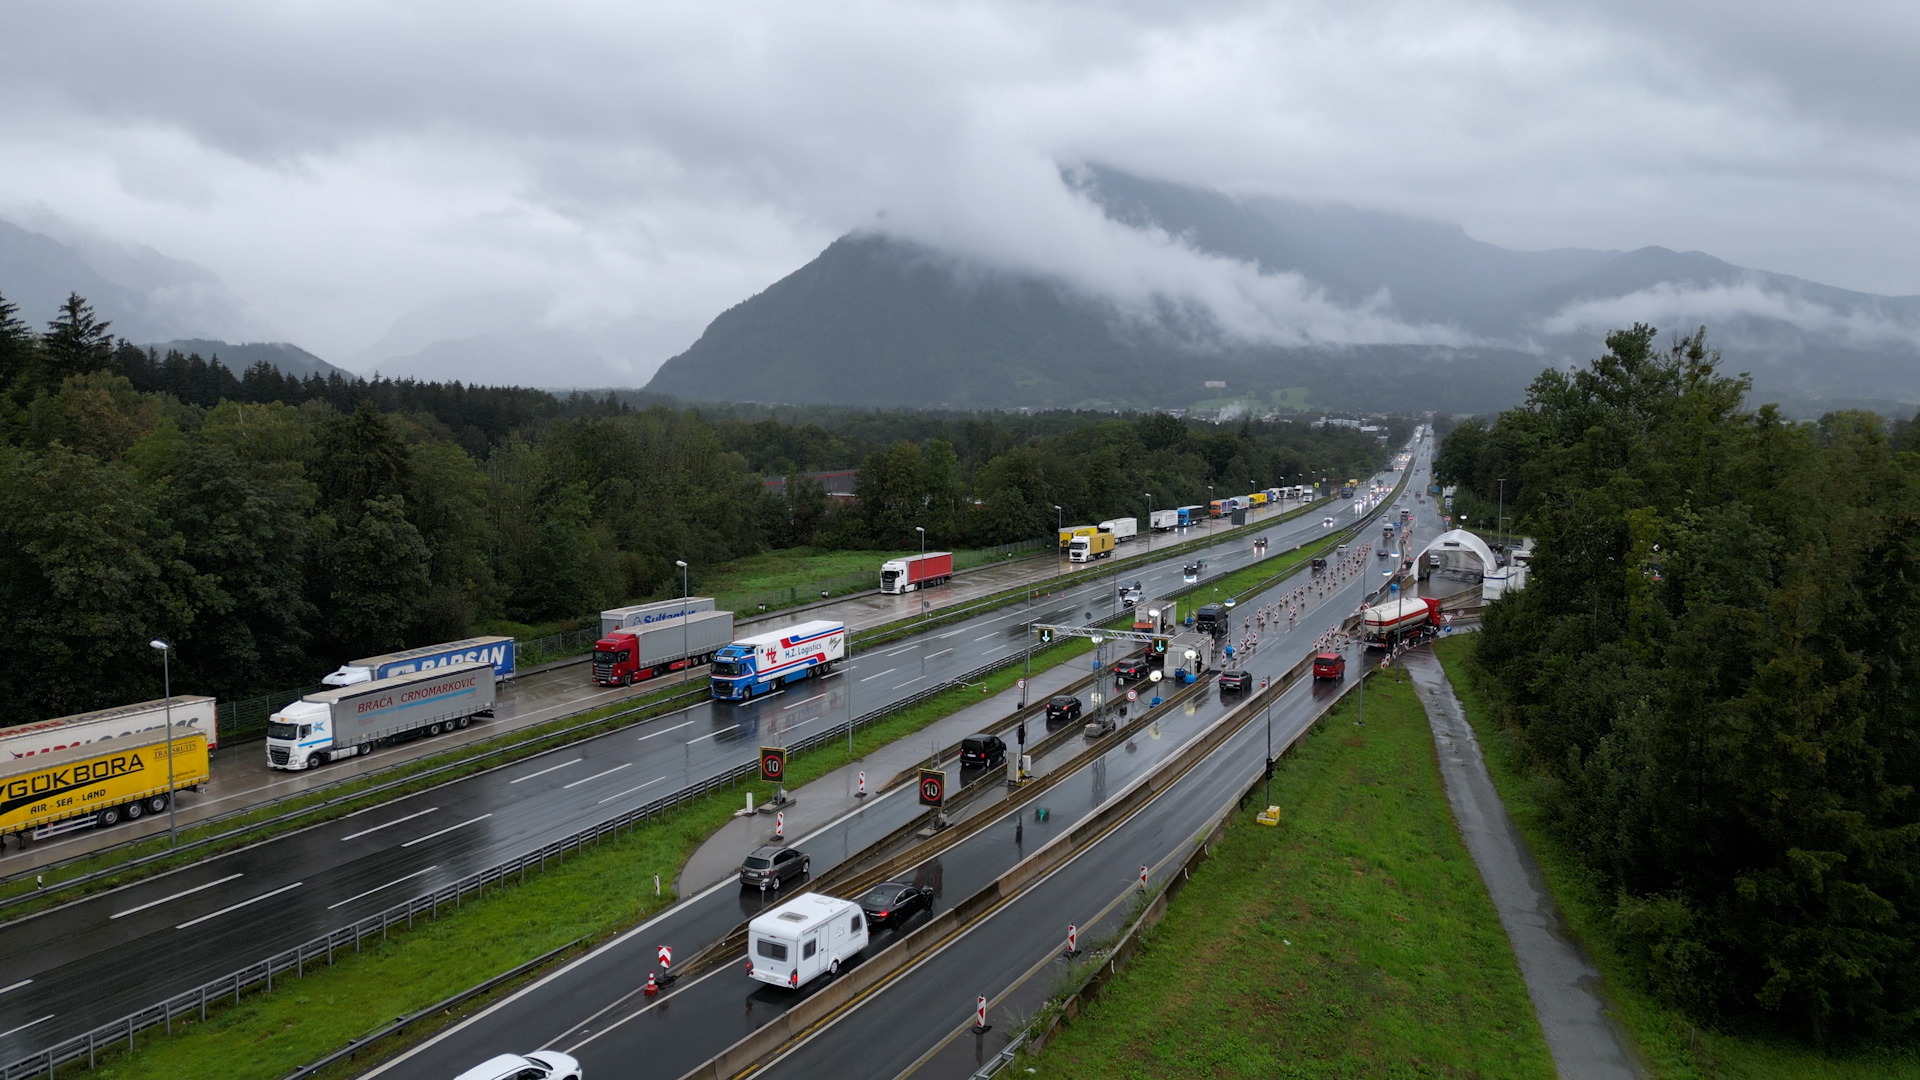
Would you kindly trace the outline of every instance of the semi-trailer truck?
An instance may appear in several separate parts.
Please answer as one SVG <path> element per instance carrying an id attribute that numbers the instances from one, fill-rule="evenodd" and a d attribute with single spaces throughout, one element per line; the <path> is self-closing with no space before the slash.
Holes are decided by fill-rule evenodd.
<path id="1" fill-rule="evenodd" d="M 1180 510 L 1176 509 L 1152 511 L 1150 517 L 1150 527 L 1155 531 L 1170 531 L 1182 524 Z"/>
<path id="2" fill-rule="evenodd" d="M 157 700 L 100 710 L 0 729 L 0 760 L 26 758 L 102 742 L 137 737 L 156 730 L 164 732 L 168 722 L 168 699 Z M 217 749 L 217 706 L 213 697 L 179 696 L 171 699 L 171 720 L 176 737 L 185 732 L 196 732 L 204 736 L 209 749 Z"/>
<path id="3" fill-rule="evenodd" d="M 1385 648 L 1424 628 L 1441 626 L 1441 605 L 1439 599 L 1420 597 L 1403 597 L 1384 601 L 1362 612 L 1362 638 L 1367 647 Z"/>
<path id="4" fill-rule="evenodd" d="M 710 668 L 712 698 L 719 700 L 746 701 L 787 683 L 824 676 L 844 657 L 847 633 L 843 622 L 819 620 L 801 623 L 784 629 L 744 638 L 724 646 L 715 653 Z"/>
<path id="5" fill-rule="evenodd" d="M 1207 517 L 1208 508 L 1204 505 L 1197 504 L 1177 508 L 1179 526 L 1185 527 L 1198 524 Z"/>
<path id="6" fill-rule="evenodd" d="M 1101 532 L 1110 533 L 1116 543 L 1123 543 L 1135 537 L 1138 533 L 1138 519 L 1133 517 L 1123 517 L 1100 522 L 1097 527 Z"/>
<path id="7" fill-rule="evenodd" d="M 150 732 L 0 762 L 0 833 L 37 839 L 89 825 L 107 826 L 167 810 L 169 794 L 169 739 L 164 731 L 156 735 Z M 203 732 L 175 730 L 172 739 L 172 790 L 195 789 L 208 780 L 208 742 Z"/>
<path id="8" fill-rule="evenodd" d="M 593 680 L 599 685 L 622 686 L 708 662 L 714 652 L 733 640 L 734 626 L 732 611 L 708 611 L 689 614 L 686 619 L 614 630 L 600 638 L 594 645 L 591 667 Z"/>
<path id="9" fill-rule="evenodd" d="M 880 568 L 880 588 L 884 594 L 902 594 L 947 582 L 953 575 L 953 555 L 948 552 L 932 552 L 906 558 L 885 561 Z"/>
<path id="10" fill-rule="evenodd" d="M 686 615 L 715 610 L 717 605 L 713 597 L 690 597 L 659 601 L 606 610 L 601 613 L 601 634 L 605 635 L 616 630 L 639 626 L 648 626 L 679 619 Z"/>
<path id="11" fill-rule="evenodd" d="M 511 678 L 515 673 L 515 638 L 491 636 L 467 639 L 351 661 L 334 672 L 322 678 L 321 683 L 332 686 L 345 686 L 463 663 L 485 662 L 493 666 L 496 680 Z"/>
<path id="12" fill-rule="evenodd" d="M 1095 525 L 1078 525 L 1071 527 L 1067 527 L 1059 529 L 1059 547 L 1064 550 L 1069 548 L 1073 539 L 1078 536 L 1089 535 L 1099 530 Z"/>
<path id="13" fill-rule="evenodd" d="M 492 665 L 476 661 L 416 672 L 305 695 L 269 717 L 267 737 L 268 765 L 274 769 L 299 770 L 371 752 L 376 746 L 418 733 L 430 736 L 467 726 L 473 716 L 491 716 L 496 696 Z"/>
<path id="14" fill-rule="evenodd" d="M 1070 562 L 1083 563 L 1111 556 L 1115 545 L 1115 536 L 1102 530 L 1091 534 L 1075 537 L 1068 548 Z"/>

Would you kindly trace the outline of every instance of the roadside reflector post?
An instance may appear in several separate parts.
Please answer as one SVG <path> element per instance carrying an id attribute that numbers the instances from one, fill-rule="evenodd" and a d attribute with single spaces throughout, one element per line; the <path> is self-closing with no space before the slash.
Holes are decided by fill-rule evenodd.
<path id="1" fill-rule="evenodd" d="M 784 811 L 775 813 L 775 822 L 774 839 L 779 840 L 784 839 Z"/>
<path id="2" fill-rule="evenodd" d="M 654 891 L 654 895 L 657 897 L 661 895 L 661 887 L 660 878 L 658 874 L 653 875 Z"/>
<path id="3" fill-rule="evenodd" d="M 660 965 L 661 973 L 658 985 L 665 986 L 670 985 L 678 977 L 671 972 L 672 954 L 671 947 L 663 945 L 657 947 L 657 958 Z"/>
<path id="4" fill-rule="evenodd" d="M 1067 945 L 1065 956 L 1070 958 L 1078 955 L 1079 951 L 1077 948 L 1077 928 L 1074 924 L 1070 924 L 1068 928 L 1067 937 Z"/>
<path id="5" fill-rule="evenodd" d="M 1141 891 L 1145 892 L 1148 887 L 1148 866 L 1142 865 L 1139 872 L 1139 884 Z"/>
<path id="6" fill-rule="evenodd" d="M 856 798 L 863 798 L 867 796 L 866 783 L 866 777 L 864 771 L 858 772 L 858 781 L 856 793 Z"/>
<path id="7" fill-rule="evenodd" d="M 982 1035 L 992 1029 L 986 1022 L 987 999 L 981 995 L 977 1000 L 975 1015 L 975 1023 L 971 1029 L 972 1033 L 976 1035 Z"/>

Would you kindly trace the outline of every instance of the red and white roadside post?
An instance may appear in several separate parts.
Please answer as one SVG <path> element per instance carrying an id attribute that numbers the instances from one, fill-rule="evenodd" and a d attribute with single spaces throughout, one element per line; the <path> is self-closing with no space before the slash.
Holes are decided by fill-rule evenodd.
<path id="1" fill-rule="evenodd" d="M 1080 952 L 1077 948 L 1077 927 L 1073 924 L 1069 924 L 1067 935 L 1067 944 L 1066 951 L 1064 955 L 1069 958 L 1077 956 Z"/>
<path id="2" fill-rule="evenodd" d="M 659 982 L 661 986 L 669 985 L 678 977 L 671 972 L 672 952 L 670 946 L 662 945 L 657 947 L 657 958 L 661 972 L 661 976 Z"/>
<path id="3" fill-rule="evenodd" d="M 773 836 L 774 840 L 780 840 L 784 839 L 784 811 L 776 812 L 775 823 L 775 828 Z"/>
<path id="4" fill-rule="evenodd" d="M 1148 890 L 1148 877 L 1149 871 L 1147 865 L 1141 865 L 1139 873 L 1139 886 L 1141 891 L 1144 892 Z"/>
<path id="5" fill-rule="evenodd" d="M 864 798 L 868 794 L 866 788 L 866 777 L 864 771 L 859 771 L 858 778 L 857 789 L 855 795 L 856 798 Z"/>
<path id="6" fill-rule="evenodd" d="M 975 1015 L 975 1023 L 971 1029 L 972 1034 L 983 1035 L 992 1028 L 986 1023 L 987 1005 L 987 999 L 981 995 L 977 1000 Z"/>

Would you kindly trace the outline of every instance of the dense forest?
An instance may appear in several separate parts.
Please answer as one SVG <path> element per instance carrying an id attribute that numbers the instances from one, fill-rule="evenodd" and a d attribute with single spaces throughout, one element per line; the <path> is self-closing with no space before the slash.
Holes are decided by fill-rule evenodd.
<path id="1" fill-rule="evenodd" d="M 1529 587 L 1490 608 L 1479 653 L 1544 776 L 1557 827 L 1614 901 L 1615 932 L 1659 995 L 1703 1019 L 1756 1023 L 1818 1039 L 1912 1039 L 1920 1012 L 1920 583 L 1920 458 L 1908 446 L 1912 428 L 1865 413 L 1833 413 L 1812 424 L 1788 422 L 1771 406 L 1748 408 L 1746 378 L 1726 375 L 1702 332 L 1662 349 L 1650 327 L 1610 334 L 1607 354 L 1578 372 L 1547 370 L 1533 382 L 1525 405 L 1451 430 L 1435 463 L 1439 476 L 1491 507 L 1500 481 L 1517 530 L 1538 539 Z"/>
<path id="2" fill-rule="evenodd" d="M 308 684 L 343 660 L 461 636 L 479 628 L 503 633 L 580 617 L 614 603 L 678 592 L 675 559 L 689 561 L 696 592 L 704 569 L 743 555 L 806 546 L 847 549 L 910 547 L 922 526 L 932 547 L 961 548 L 1050 536 L 1058 516 L 1078 522 L 1144 512 L 1148 491 L 1162 508 L 1288 481 L 1364 474 L 1408 434 L 1408 422 L 1390 423 L 1389 442 L 1352 430 L 1283 423 L 1199 424 L 1164 416 L 963 414 L 737 407 L 704 413 L 612 394 L 563 398 L 537 390 L 378 380 L 288 378 L 262 364 L 237 375 L 207 357 L 157 354 L 120 342 L 77 295 L 39 332 L 0 298 L 0 611 L 0 722 L 14 723 L 158 696 L 160 667 L 149 638 L 176 642 L 175 688 L 229 698 Z M 858 467 L 858 501 L 841 506 L 804 473 Z M 795 481 L 770 490 L 763 479 L 791 474 Z"/>

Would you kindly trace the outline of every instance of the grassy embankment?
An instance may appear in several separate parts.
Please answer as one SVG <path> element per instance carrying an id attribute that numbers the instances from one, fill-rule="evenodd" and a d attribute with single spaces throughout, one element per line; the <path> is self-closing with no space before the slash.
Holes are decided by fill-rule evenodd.
<path id="1" fill-rule="evenodd" d="M 1920 1054 L 1890 1050 L 1824 1051 L 1759 1032 L 1697 1029 L 1682 1015 L 1651 998 L 1629 960 L 1617 950 L 1606 903 L 1591 875 L 1549 829 L 1547 812 L 1539 796 L 1538 775 L 1514 734 L 1501 726 L 1488 677 L 1471 662 L 1477 638 L 1465 634 L 1439 641 L 1436 650 L 1481 744 L 1495 787 L 1535 856 L 1568 925 L 1588 949 L 1605 980 L 1616 1018 L 1630 1032 L 1656 1077 L 1667 1080 L 1920 1080 Z"/>
<path id="2" fill-rule="evenodd" d="M 1041 1078 L 1191 1077 L 1426 1076 L 1553 1078 L 1554 1069 L 1509 945 L 1448 809 L 1424 712 L 1405 676 L 1390 672 L 1368 681 L 1364 727 L 1355 726 L 1351 694 L 1276 768 L 1272 798 L 1283 814 L 1280 828 L 1260 827 L 1243 812 L 1124 969 L 1040 1054 L 1026 1061 Z"/>
<path id="3" fill-rule="evenodd" d="M 414 1011 L 577 938 L 605 939 L 647 918 L 673 900 L 652 895 L 653 874 L 671 883 L 688 857 L 745 800 L 742 788 L 710 795 L 529 880 L 467 903 L 458 914 L 417 928 L 284 987 L 277 994 L 248 997 L 237 1007 L 219 1009 L 206 1024 L 176 1022 L 179 1034 L 154 1040 L 102 1070 L 107 1077 L 165 1077 L 198 1067 L 207 1076 L 278 1077 L 399 1015 Z M 1010 668 L 971 686 L 952 689 L 856 734 L 854 756 L 862 756 L 1011 685 L 1020 672 Z M 795 756 L 789 765 L 789 787 L 797 787 L 848 763 L 847 748 L 838 744 Z M 1225 595 L 1234 595 L 1311 557 L 1313 549 L 1279 555 L 1225 577 L 1220 584 Z M 1034 654 L 1034 671 L 1042 671 L 1090 652 L 1091 643 L 1077 638 Z M 427 1023 L 407 1033 L 409 1039 L 425 1038 L 435 1027 Z M 447 1023 L 486 1004 L 485 998 L 468 1003 Z M 756 801 L 765 801 L 771 789 L 755 784 Z"/>

